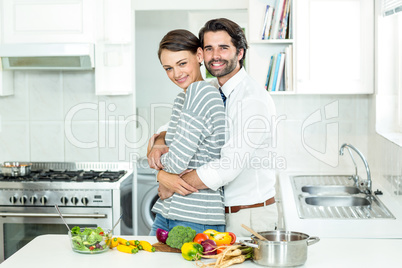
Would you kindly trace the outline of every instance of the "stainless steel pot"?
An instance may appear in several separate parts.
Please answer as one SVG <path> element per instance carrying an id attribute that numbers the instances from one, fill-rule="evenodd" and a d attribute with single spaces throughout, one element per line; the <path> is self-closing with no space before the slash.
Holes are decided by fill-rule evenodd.
<path id="1" fill-rule="evenodd" d="M 4 162 L 4 164 L 2 165 L 0 165 L 1 173 L 5 175 L 6 176 L 18 177 L 19 176 L 25 176 L 31 173 L 31 169 L 32 165 L 31 163 L 13 162 Z"/>
<path id="2" fill-rule="evenodd" d="M 260 235 L 267 239 L 267 241 L 262 240 L 252 235 L 252 241 L 240 241 L 248 246 L 254 247 L 254 253 L 253 260 L 256 264 L 272 267 L 280 267 L 299 266 L 304 264 L 307 259 L 307 247 L 316 243 L 320 240 L 318 237 L 311 237 L 303 233 L 287 231 L 271 231 L 267 232 L 261 232 Z"/>

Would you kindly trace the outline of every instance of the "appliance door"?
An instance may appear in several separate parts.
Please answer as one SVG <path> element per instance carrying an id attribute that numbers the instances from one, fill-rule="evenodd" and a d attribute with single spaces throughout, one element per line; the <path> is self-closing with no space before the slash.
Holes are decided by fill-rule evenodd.
<path id="1" fill-rule="evenodd" d="M 3 245 L 3 250 L 0 251 L 0 263 L 20 249 L 36 237 L 40 235 L 49 234 L 67 234 L 68 230 L 62 221 L 59 215 L 54 208 L 29 208 L 29 213 L 26 207 L 21 207 L 9 208 L 5 209 L 0 207 L 0 245 Z M 75 208 L 60 208 L 62 214 L 70 228 L 75 226 L 86 227 L 95 227 L 99 226 L 106 229 L 112 229 L 112 208 Z"/>
<path id="2" fill-rule="evenodd" d="M 138 212 L 139 210 L 138 223 L 138 235 L 148 235 L 150 231 L 155 218 L 155 214 L 151 210 L 153 206 L 159 198 L 158 193 L 158 189 L 159 185 L 154 181 L 143 181 L 139 182 L 138 190 L 142 192 L 139 193 L 139 198 L 138 203 L 139 207 Z"/>

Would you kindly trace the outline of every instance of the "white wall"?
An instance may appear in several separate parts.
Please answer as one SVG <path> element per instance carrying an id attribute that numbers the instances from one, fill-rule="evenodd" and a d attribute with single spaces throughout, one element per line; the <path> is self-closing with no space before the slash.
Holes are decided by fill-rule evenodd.
<path id="1" fill-rule="evenodd" d="M 133 96 L 96 96 L 94 86 L 94 71 L 73 72 L 45 71 L 15 71 L 15 95 L 0 98 L 0 162 L 7 161 L 128 161 L 134 149 L 134 135 L 135 122 L 126 121 L 133 113 Z M 72 120 L 67 120 L 70 115 Z"/>

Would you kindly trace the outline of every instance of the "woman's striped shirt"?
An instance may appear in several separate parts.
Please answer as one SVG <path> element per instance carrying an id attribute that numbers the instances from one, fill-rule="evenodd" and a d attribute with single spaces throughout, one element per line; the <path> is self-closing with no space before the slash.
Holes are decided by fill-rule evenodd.
<path id="1" fill-rule="evenodd" d="M 203 81 L 190 84 L 185 94 L 184 92 L 179 93 L 175 100 L 171 117 L 165 139 L 166 144 L 169 146 L 169 152 L 165 154 L 160 158 L 166 172 L 179 174 L 187 169 L 195 169 L 212 160 L 220 157 L 220 150 L 224 143 L 225 119 L 225 115 L 223 103 L 219 91 L 214 87 Z M 154 206 L 152 211 L 160 214 L 167 219 L 187 221 L 201 224 L 216 225 L 225 224 L 225 216 L 222 189 L 215 191 L 208 189 L 204 189 L 186 196 L 182 196 L 176 193 L 170 198 L 163 200 L 159 199 Z"/>

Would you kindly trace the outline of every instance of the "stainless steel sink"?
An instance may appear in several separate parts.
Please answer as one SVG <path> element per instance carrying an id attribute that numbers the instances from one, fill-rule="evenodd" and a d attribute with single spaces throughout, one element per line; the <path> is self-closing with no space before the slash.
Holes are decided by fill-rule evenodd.
<path id="1" fill-rule="evenodd" d="M 308 176 L 292 176 L 291 180 L 299 217 L 303 219 L 384 219 L 396 219 L 385 206 L 375 195 L 368 195 L 357 188 L 353 181 L 349 175 L 334 175 L 328 176 L 314 175 Z"/>
<path id="2" fill-rule="evenodd" d="M 351 196 L 316 196 L 314 197 L 306 197 L 305 200 L 306 204 L 315 206 L 336 207 L 343 207 L 364 206 L 368 206 L 372 205 L 368 198 Z"/>
<path id="3" fill-rule="evenodd" d="M 351 186 L 328 185 L 326 186 L 315 186 L 309 185 L 307 186 L 302 186 L 301 191 L 307 193 L 314 195 L 326 195 L 330 194 L 334 195 L 351 194 L 358 194 L 362 192 L 357 187 Z"/>

